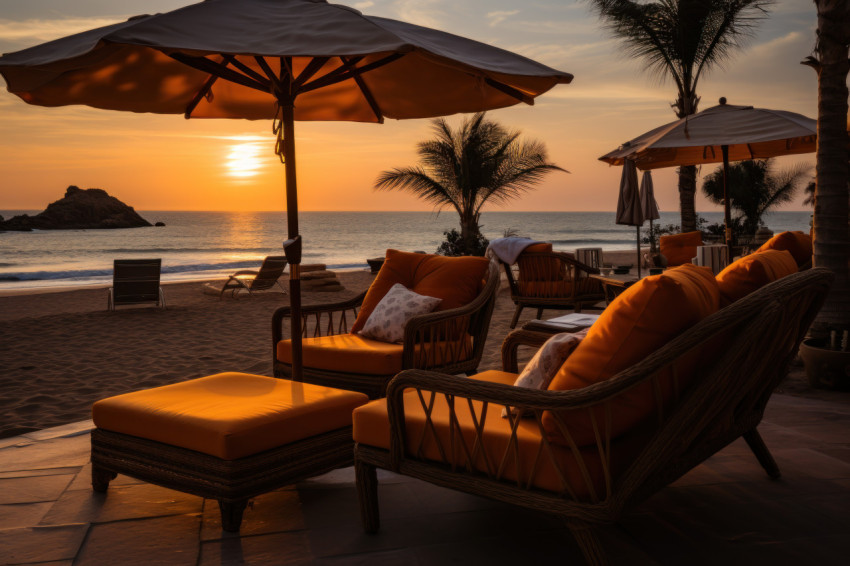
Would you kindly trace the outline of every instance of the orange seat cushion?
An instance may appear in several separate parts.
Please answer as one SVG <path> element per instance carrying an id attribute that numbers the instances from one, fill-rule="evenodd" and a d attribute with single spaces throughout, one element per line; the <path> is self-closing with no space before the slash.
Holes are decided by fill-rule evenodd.
<path id="1" fill-rule="evenodd" d="M 523 283 L 527 282 L 550 281 L 564 280 L 566 273 L 566 268 L 564 264 L 556 258 L 552 257 L 546 258 L 525 255 L 529 252 L 538 253 L 549 253 L 553 252 L 553 245 L 550 243 L 538 243 L 528 246 L 517 258 L 517 265 L 519 272 L 517 280 L 521 288 Z"/>
<path id="2" fill-rule="evenodd" d="M 393 375 L 402 370 L 403 345 L 374 340 L 353 334 L 342 334 L 333 336 L 310 337 L 302 339 L 303 363 L 304 367 L 333 371 L 374 375 Z M 462 339 L 449 342 L 440 341 L 416 346 L 414 357 L 424 356 L 421 360 L 423 366 L 434 366 L 470 358 L 472 352 L 473 338 L 466 334 Z M 277 360 L 288 364 L 292 364 L 292 349 L 290 340 L 281 340 L 277 345 Z"/>
<path id="3" fill-rule="evenodd" d="M 797 265 L 792 254 L 787 251 L 774 249 L 767 249 L 741 258 L 729 265 L 716 276 L 721 298 L 721 307 L 728 305 L 769 283 L 798 271 Z"/>
<path id="4" fill-rule="evenodd" d="M 666 257 L 668 267 L 677 266 L 691 262 L 696 255 L 696 248 L 702 244 L 702 234 L 698 231 L 684 233 L 660 236 L 659 241 L 661 254 Z"/>
<path id="5" fill-rule="evenodd" d="M 467 454 L 461 442 L 465 443 L 470 454 L 475 453 L 471 467 L 479 472 L 492 474 L 503 480 L 528 484 L 550 491 L 571 493 L 580 500 L 603 498 L 605 486 L 602 461 L 595 447 L 579 450 L 588 470 L 587 482 L 572 450 L 558 446 L 552 446 L 553 459 L 541 447 L 544 441 L 536 420 L 529 418 L 520 419 L 515 440 L 511 439 L 511 419 L 501 417 L 501 406 L 489 405 L 483 426 L 485 431 L 483 446 L 475 446 L 475 421 L 466 400 L 458 399 L 454 404 L 458 422 L 452 422 L 445 396 L 438 393 L 431 415 L 433 427 L 427 425 L 425 413 L 416 390 L 410 389 L 403 394 L 405 418 L 406 451 L 413 456 L 460 467 L 467 467 Z M 386 450 L 390 450 L 390 431 L 386 399 L 379 399 L 356 409 L 353 418 L 353 435 L 356 442 Z M 630 441 L 612 445 L 612 471 L 616 478 L 644 444 L 630 439 Z M 465 378 L 510 385 L 516 380 L 517 374 L 498 371 L 487 371 Z M 480 419 L 483 404 L 474 400 L 475 419 Z M 426 402 L 430 402 L 430 393 L 424 392 Z M 507 447 L 517 444 L 517 453 Z M 502 461 L 507 449 L 509 456 Z"/>
<path id="6" fill-rule="evenodd" d="M 200 452 L 228 460 L 238 459 L 351 425 L 353 409 L 366 403 L 369 399 L 365 394 L 262 376 L 230 372 L 98 400 L 92 407 L 93 422 L 98 428 L 151 440 Z"/>
<path id="7" fill-rule="evenodd" d="M 567 359 L 549 385 L 549 390 L 570 390 L 583 388 L 609 379 L 640 361 L 719 308 L 719 291 L 710 268 L 684 264 L 661 274 L 644 278 L 626 289 L 606 308 L 578 347 Z M 647 381 L 610 401 L 610 437 L 615 438 L 644 420 L 657 409 L 651 381 Z M 595 443 L 596 437 L 589 409 L 560 412 L 560 416 L 566 424 L 569 434 L 577 446 Z M 683 386 L 683 382 L 674 383 L 674 372 L 686 380 L 695 357 L 687 356 L 674 368 L 667 368 L 661 378 L 661 394 L 665 402 L 670 398 L 676 385 Z M 543 416 L 543 423 L 551 442 L 569 444 L 553 415 L 547 411 Z M 607 421 L 602 407 L 592 408 L 598 427 Z"/>
<path id="8" fill-rule="evenodd" d="M 389 249 L 386 253 L 386 259 L 379 272 L 366 294 L 358 316 L 351 329 L 352 335 L 361 330 L 372 311 L 393 285 L 399 283 L 418 294 L 442 299 L 436 310 L 441 311 L 463 306 L 471 302 L 479 295 L 489 268 L 489 260 L 482 257 L 447 257 L 438 255 L 410 253 Z"/>
<path id="9" fill-rule="evenodd" d="M 806 266 L 812 261 L 813 249 L 813 242 L 811 236 L 800 231 L 785 231 L 774 236 L 762 245 L 757 251 L 758 252 L 769 250 L 781 250 L 788 251 L 793 257 L 799 268 Z"/>

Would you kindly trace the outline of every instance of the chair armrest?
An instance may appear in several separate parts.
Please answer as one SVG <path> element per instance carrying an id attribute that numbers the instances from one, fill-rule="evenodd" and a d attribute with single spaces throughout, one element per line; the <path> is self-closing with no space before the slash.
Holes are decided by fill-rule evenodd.
<path id="1" fill-rule="evenodd" d="M 510 332 L 503 342 L 501 349 L 503 370 L 507 372 L 518 373 L 518 347 L 525 346 L 539 348 L 554 335 L 550 333 L 521 329 Z"/>
<path id="2" fill-rule="evenodd" d="M 252 275 L 256 276 L 260 273 L 258 271 L 250 270 L 242 270 L 236 272 L 230 276 L 231 279 L 237 277 L 241 275 Z"/>
<path id="3" fill-rule="evenodd" d="M 365 291 L 353 298 L 343 301 L 332 303 L 308 305 L 302 305 L 302 318 L 305 319 L 310 316 L 315 316 L 319 317 L 323 314 L 327 314 L 330 316 L 334 313 L 349 310 L 354 310 L 361 306 L 367 292 Z M 272 321 L 273 347 L 282 339 L 282 323 L 283 319 L 291 316 L 291 306 L 279 307 L 273 314 Z"/>

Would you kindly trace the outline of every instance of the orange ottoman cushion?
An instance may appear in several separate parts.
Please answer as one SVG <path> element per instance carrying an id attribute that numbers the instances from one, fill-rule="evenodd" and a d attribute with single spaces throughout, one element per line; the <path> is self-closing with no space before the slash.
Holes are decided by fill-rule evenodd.
<path id="1" fill-rule="evenodd" d="M 793 257 L 795 261 L 800 268 L 809 264 L 812 260 L 813 248 L 812 238 L 808 235 L 799 231 L 786 231 L 776 235 L 763 244 L 756 252 L 762 252 L 768 250 L 781 250 L 788 251 Z"/>
<path id="2" fill-rule="evenodd" d="M 352 335 L 361 330 L 372 311 L 391 287 L 399 283 L 418 294 L 443 299 L 436 311 L 447 310 L 469 304 L 480 292 L 489 267 L 489 260 L 482 257 L 448 257 L 436 255 L 411 253 L 388 249 L 384 264 L 367 292 L 358 315 L 351 329 Z"/>
<path id="3" fill-rule="evenodd" d="M 231 372 L 218 374 L 188 381 L 120 395 L 97 401 L 92 408 L 93 422 L 98 428 L 151 440 L 200 452 L 228 460 L 238 459 L 351 425 L 353 409 L 366 403 L 369 399 L 365 394 L 262 376 Z"/>
<path id="4" fill-rule="evenodd" d="M 696 255 L 696 248 L 702 244 L 702 234 L 698 231 L 661 236 L 659 240 L 661 254 L 665 256 L 669 267 L 690 263 Z"/>
<path id="5" fill-rule="evenodd" d="M 769 283 L 783 277 L 798 272 L 797 265 L 791 253 L 774 249 L 769 249 L 742 257 L 728 266 L 716 276 L 721 298 L 721 308 L 728 305 Z"/>
<path id="6" fill-rule="evenodd" d="M 710 268 L 685 264 L 660 275 L 646 277 L 628 288 L 607 307 L 577 348 L 569 357 L 549 385 L 549 390 L 569 390 L 578 389 L 604 381 L 637 363 L 698 322 L 718 309 L 720 291 Z M 654 411 L 655 405 L 651 382 L 645 382 L 611 401 L 611 438 L 615 438 L 640 422 Z M 587 409 L 561 412 L 573 441 L 579 446 L 594 444 L 597 438 Z M 543 414 L 543 423 L 550 441 L 560 444 L 569 444 L 551 412 Z M 670 399 L 674 385 L 672 371 L 668 368 L 661 379 L 663 399 Z M 604 411 L 602 407 L 595 409 L 597 426 L 604 427 Z M 677 368 L 678 375 L 687 378 L 689 372 L 684 368 Z M 692 363 L 690 356 L 683 364 Z"/>

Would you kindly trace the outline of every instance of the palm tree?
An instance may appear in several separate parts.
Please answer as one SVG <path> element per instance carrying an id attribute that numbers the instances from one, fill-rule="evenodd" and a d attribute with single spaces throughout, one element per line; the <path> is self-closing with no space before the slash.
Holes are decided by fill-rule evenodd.
<path id="1" fill-rule="evenodd" d="M 461 230 L 460 238 L 463 249 L 469 254 L 477 248 L 476 243 L 482 240 L 479 224 L 480 212 L 485 203 L 502 204 L 533 188 L 548 172 L 565 170 L 547 161 L 545 146 L 539 141 L 519 141 L 520 132 L 510 132 L 497 123 L 486 119 L 484 113 L 478 113 L 464 121 L 459 129 L 455 130 L 443 119 L 433 120 L 433 129 L 437 138 L 418 144 L 418 151 L 421 160 L 420 165 L 381 172 L 374 187 L 381 190 L 399 189 L 413 194 L 440 209 L 453 208 L 459 213 Z"/>
<path id="2" fill-rule="evenodd" d="M 850 70 L 848 55 L 850 40 L 850 4 L 844 0 L 814 0 L 818 16 L 817 42 L 814 55 L 802 63 L 812 66 L 818 74 L 818 136 L 816 174 L 815 205 L 813 220 L 814 242 L 814 265 L 828 268 L 836 274 L 836 278 L 824 305 L 811 328 L 812 335 L 827 335 L 830 329 L 850 329 L 850 237 L 850 168 L 848 164 L 848 135 L 847 131 L 848 99 L 847 75 Z"/>
<path id="3" fill-rule="evenodd" d="M 735 225 L 740 221 L 743 234 L 750 235 L 754 234 L 761 224 L 762 216 L 778 206 L 792 201 L 800 185 L 807 178 L 811 168 L 807 165 L 801 164 L 778 172 L 774 171 L 772 159 L 742 161 L 731 165 L 729 169 L 728 182 L 730 206 L 741 213 L 735 220 Z M 723 167 L 721 166 L 708 176 L 703 183 L 703 193 L 712 201 L 719 204 L 723 202 Z"/>
<path id="4" fill-rule="evenodd" d="M 774 0 L 658 0 L 650 2 L 641 2 L 630 0 L 589 0 L 592 6 L 614 35 L 622 39 L 630 55 L 643 60 L 647 70 L 662 79 L 671 78 L 675 84 L 679 95 L 672 106 L 678 118 L 696 113 L 699 101 L 696 90 L 701 75 L 729 60 L 734 50 L 739 49 L 752 34 L 756 25 L 766 16 L 768 7 Z M 681 227 L 683 232 L 697 230 L 697 219 L 695 205 L 696 181 L 696 166 L 679 167 L 679 184 Z"/>

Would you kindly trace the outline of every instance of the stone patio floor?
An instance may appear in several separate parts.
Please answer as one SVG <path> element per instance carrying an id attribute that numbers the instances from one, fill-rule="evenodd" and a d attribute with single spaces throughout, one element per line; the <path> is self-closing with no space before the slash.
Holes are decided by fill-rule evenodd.
<path id="1" fill-rule="evenodd" d="M 120 476 L 112 482 L 108 494 L 94 494 L 90 488 L 89 441 L 90 420 L 0 440 L 0 564 L 105 565 L 369 564 L 469 564 L 582 564 L 580 553 L 569 533 L 557 518 L 453 491 L 389 473 L 380 474 L 381 531 L 375 536 L 363 533 L 351 467 L 255 498 L 245 515 L 239 535 L 221 532 L 217 503 Z M 850 404 L 776 394 L 772 398 L 760 430 L 782 471 L 782 479 L 770 480 L 740 439 L 600 533 L 612 564 L 701 564 L 844 565 L 850 561 Z"/>

